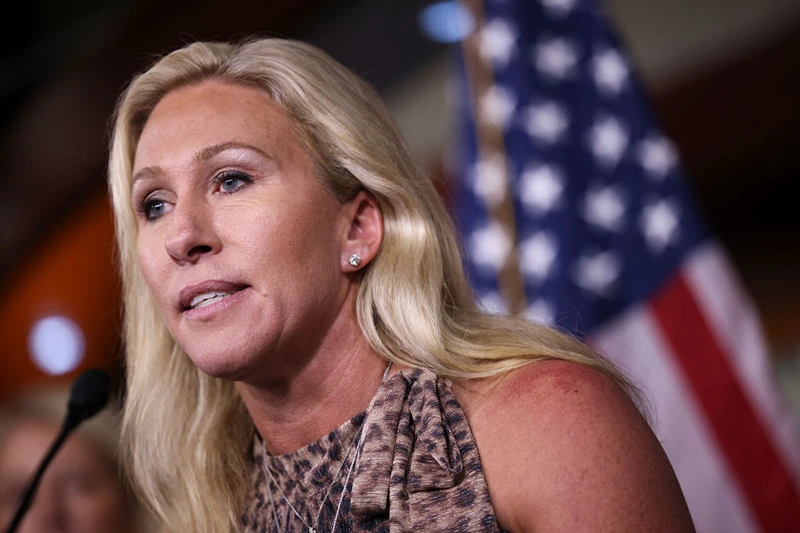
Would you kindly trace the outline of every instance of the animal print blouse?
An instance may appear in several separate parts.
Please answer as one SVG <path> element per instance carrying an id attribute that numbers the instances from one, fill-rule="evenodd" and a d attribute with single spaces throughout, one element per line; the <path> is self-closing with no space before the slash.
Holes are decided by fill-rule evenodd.
<path id="1" fill-rule="evenodd" d="M 284 456 L 269 456 L 258 437 L 253 446 L 252 485 L 241 520 L 242 532 L 359 532 L 405 533 L 438 532 L 459 533 L 500 532 L 485 481 L 477 448 L 463 411 L 449 387 L 430 370 L 410 369 L 395 374 L 382 383 L 366 412 L 356 416 L 328 435 L 302 449 Z"/>

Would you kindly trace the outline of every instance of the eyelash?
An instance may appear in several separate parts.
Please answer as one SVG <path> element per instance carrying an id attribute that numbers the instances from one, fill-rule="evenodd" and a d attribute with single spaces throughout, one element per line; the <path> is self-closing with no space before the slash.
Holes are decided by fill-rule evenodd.
<path id="1" fill-rule="evenodd" d="M 214 178 L 214 182 L 224 194 L 232 194 L 243 188 L 245 184 L 249 184 L 253 182 L 253 178 L 244 172 L 238 171 L 223 171 Z M 232 190 L 224 191 L 222 190 L 223 184 L 227 181 L 234 179 L 244 182 Z"/>
<path id="2" fill-rule="evenodd" d="M 147 197 L 139 206 L 137 209 L 137 213 L 145 219 L 146 221 L 151 222 L 157 220 L 161 215 L 152 215 L 152 209 L 159 205 L 163 206 L 165 202 L 157 197 Z"/>
<path id="3" fill-rule="evenodd" d="M 214 177 L 213 182 L 214 186 L 223 194 L 234 194 L 246 186 L 254 181 L 252 177 L 245 173 L 240 171 L 224 171 Z M 154 215 L 151 211 L 159 206 L 164 206 L 165 202 L 157 197 L 146 197 L 137 209 L 138 214 L 150 222 L 154 221 L 160 218 L 161 214 Z M 235 188 L 227 190 L 223 189 L 225 183 L 234 179 L 240 182 Z"/>

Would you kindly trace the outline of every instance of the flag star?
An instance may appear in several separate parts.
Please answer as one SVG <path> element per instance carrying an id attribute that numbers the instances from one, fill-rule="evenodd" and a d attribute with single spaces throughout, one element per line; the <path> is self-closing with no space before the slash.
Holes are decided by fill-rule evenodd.
<path id="1" fill-rule="evenodd" d="M 479 49 L 479 53 L 483 59 L 502 66 L 506 65 L 514 52 L 517 35 L 516 29 L 508 22 L 500 18 L 496 18 L 486 23 L 480 34 Z"/>
<path id="2" fill-rule="evenodd" d="M 555 313 L 552 305 L 540 298 L 533 301 L 528 307 L 525 312 L 525 317 L 530 320 L 547 326 L 551 326 L 555 324 Z"/>
<path id="3" fill-rule="evenodd" d="M 658 135 L 642 140 L 638 148 L 638 152 L 639 160 L 643 168 L 651 175 L 657 178 L 663 178 L 677 165 L 677 154 L 671 142 L 662 136 Z"/>
<path id="4" fill-rule="evenodd" d="M 642 225 L 646 241 L 652 250 L 657 253 L 661 252 L 670 244 L 674 241 L 677 236 L 679 225 L 677 209 L 673 203 L 666 199 L 645 206 L 642 211 Z"/>
<path id="5" fill-rule="evenodd" d="M 626 211 L 626 207 L 622 195 L 618 189 L 612 186 L 598 188 L 587 192 L 584 212 L 584 216 L 587 221 L 595 226 L 608 231 L 621 232 L 624 226 L 624 216 Z"/>
<path id="6" fill-rule="evenodd" d="M 575 6 L 577 0 L 541 0 L 542 4 L 551 15 L 564 16 L 570 13 Z"/>
<path id="7" fill-rule="evenodd" d="M 539 232 L 520 243 L 520 263 L 522 272 L 529 278 L 539 282 L 544 281 L 548 276 L 557 257 L 557 244 L 554 238 L 546 232 Z"/>
<path id="8" fill-rule="evenodd" d="M 619 161 L 629 142 L 629 137 L 627 129 L 619 120 L 610 116 L 595 121 L 589 132 L 589 142 L 591 150 L 597 160 L 606 167 L 613 168 Z"/>
<path id="9" fill-rule="evenodd" d="M 528 107 L 525 112 L 524 123 L 525 129 L 530 136 L 539 141 L 550 144 L 555 143 L 561 139 L 569 126 L 569 121 L 567 115 L 562 106 L 551 101 Z"/>
<path id="10" fill-rule="evenodd" d="M 495 272 L 499 272 L 505 264 L 508 256 L 512 249 L 512 242 L 507 231 L 498 222 L 492 222 L 483 228 L 475 231 L 471 235 L 469 241 L 470 256 L 474 264 L 478 266 Z"/>
<path id="11" fill-rule="evenodd" d="M 539 71 L 546 76 L 559 80 L 565 79 L 574 75 L 578 57 L 578 51 L 576 46 L 569 40 L 562 38 L 553 38 L 538 43 L 533 50 L 531 56 L 534 64 Z"/>
<path id="12" fill-rule="evenodd" d="M 611 291 L 613 283 L 618 279 L 621 271 L 621 262 L 617 255 L 610 251 L 606 251 L 591 255 L 585 255 L 578 260 L 574 273 L 575 279 L 577 285 L 600 296 L 608 296 Z"/>
<path id="13" fill-rule="evenodd" d="M 506 314 L 509 312 L 506 304 L 500 295 L 495 291 L 489 291 L 478 296 L 478 303 L 479 307 L 486 312 L 493 314 Z"/>
<path id="14" fill-rule="evenodd" d="M 481 158 L 474 166 L 472 170 L 472 183 L 474 192 L 486 205 L 495 206 L 504 200 L 507 194 L 508 180 L 504 158 L 498 154 L 494 154 L 485 158 Z"/>
<path id="15" fill-rule="evenodd" d="M 492 85 L 483 96 L 480 103 L 482 113 L 481 117 L 491 124 L 505 129 L 509 122 L 516 108 L 516 97 L 511 91 L 502 86 L 496 85 Z"/>
<path id="16" fill-rule="evenodd" d="M 625 85 L 630 70 L 621 54 L 612 48 L 608 48 L 595 52 L 592 62 L 592 66 L 595 83 L 600 91 L 610 96 L 618 95 Z"/>
<path id="17" fill-rule="evenodd" d="M 539 213 L 546 213 L 554 208 L 562 195 L 564 188 L 564 179 L 562 174 L 554 165 L 543 164 L 536 166 L 530 165 L 526 168 L 521 177 L 520 199 L 526 209 Z"/>

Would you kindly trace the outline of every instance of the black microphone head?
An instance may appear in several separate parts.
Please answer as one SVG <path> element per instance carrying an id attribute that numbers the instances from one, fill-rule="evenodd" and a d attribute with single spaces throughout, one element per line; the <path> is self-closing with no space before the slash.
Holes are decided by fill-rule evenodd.
<path id="1" fill-rule="evenodd" d="M 105 371 L 95 368 L 90 368 L 79 375 L 72 385 L 68 405 L 67 420 L 69 424 L 76 425 L 93 416 L 103 409 L 108 402 L 110 390 L 110 378 Z"/>

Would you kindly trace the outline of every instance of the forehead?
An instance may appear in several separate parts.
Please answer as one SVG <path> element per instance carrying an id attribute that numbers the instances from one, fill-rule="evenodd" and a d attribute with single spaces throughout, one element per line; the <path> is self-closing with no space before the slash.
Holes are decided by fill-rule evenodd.
<path id="1" fill-rule="evenodd" d="M 209 80 L 196 84 L 182 87 L 172 91 L 163 97 L 156 106 L 145 124 L 136 149 L 134 160 L 134 172 L 143 167 L 153 165 L 167 165 L 184 161 L 188 154 L 197 152 L 205 147 L 230 142 L 235 142 L 252 145 L 263 150 L 271 155 L 279 153 L 291 155 L 302 149 L 296 139 L 291 119 L 276 105 L 269 95 L 259 89 L 217 80 Z"/>

